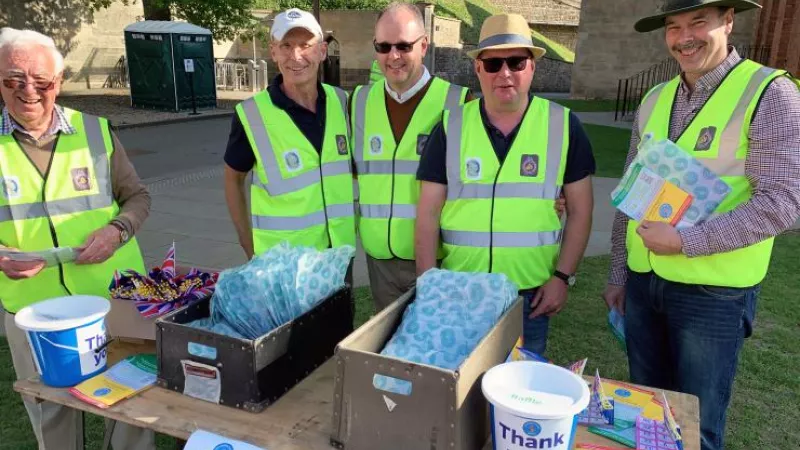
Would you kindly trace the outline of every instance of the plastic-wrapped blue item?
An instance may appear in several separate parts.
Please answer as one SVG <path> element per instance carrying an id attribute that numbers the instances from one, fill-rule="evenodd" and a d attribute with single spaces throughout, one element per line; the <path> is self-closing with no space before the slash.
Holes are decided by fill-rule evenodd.
<path id="1" fill-rule="evenodd" d="M 321 301 L 334 293 L 342 287 L 349 264 L 355 253 L 355 247 L 346 246 L 320 251 L 310 247 L 292 247 L 285 243 L 281 243 L 242 266 L 226 270 L 220 274 L 211 303 L 210 321 L 198 320 L 189 325 L 207 329 L 229 336 L 255 339 L 290 321 L 316 306 Z"/>
<path id="2" fill-rule="evenodd" d="M 502 274 L 469 273 L 432 269 L 417 280 L 416 298 L 406 309 L 400 326 L 380 354 L 452 370 L 457 369 L 479 342 L 493 327 L 518 296 L 517 286 Z M 409 395 L 411 387 L 409 382 L 376 374 L 373 381 L 375 387 L 386 391 Z"/>

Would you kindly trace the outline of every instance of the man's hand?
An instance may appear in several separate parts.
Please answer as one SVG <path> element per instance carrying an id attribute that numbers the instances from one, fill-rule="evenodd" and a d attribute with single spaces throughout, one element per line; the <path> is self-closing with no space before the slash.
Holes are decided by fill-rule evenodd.
<path id="1" fill-rule="evenodd" d="M 618 285 L 608 284 L 602 295 L 609 309 L 616 308 L 622 316 L 625 312 L 625 287 Z"/>
<path id="2" fill-rule="evenodd" d="M 97 230 L 90 235 L 82 246 L 77 249 L 80 252 L 76 261 L 77 264 L 93 264 L 102 263 L 112 256 L 116 249 L 120 247 L 120 231 L 111 224 Z"/>
<path id="3" fill-rule="evenodd" d="M 559 278 L 553 276 L 547 283 L 538 289 L 532 301 L 531 306 L 533 310 L 529 316 L 531 319 L 541 315 L 552 316 L 560 312 L 567 300 L 567 285 Z"/>
<path id="4" fill-rule="evenodd" d="M 677 230 L 672 225 L 662 222 L 643 221 L 637 229 L 637 232 L 643 240 L 644 245 L 651 251 L 658 255 L 673 255 L 682 253 L 683 242 Z"/>
<path id="5" fill-rule="evenodd" d="M 6 257 L 0 257 L 0 271 L 4 273 L 9 279 L 16 280 L 31 278 L 38 274 L 45 266 L 45 261 L 13 261 Z M 10 248 L 6 249 L 15 251 L 18 249 Z"/>
<path id="6" fill-rule="evenodd" d="M 566 199 L 562 193 L 556 200 L 555 203 L 555 210 L 557 215 L 559 219 L 562 219 L 566 210 Z"/>

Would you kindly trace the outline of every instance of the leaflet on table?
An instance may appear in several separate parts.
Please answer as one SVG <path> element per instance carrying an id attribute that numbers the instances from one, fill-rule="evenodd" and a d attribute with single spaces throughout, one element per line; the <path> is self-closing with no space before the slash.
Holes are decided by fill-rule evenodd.
<path id="1" fill-rule="evenodd" d="M 630 166 L 624 175 L 620 183 L 612 192 L 612 205 L 634 220 L 639 221 L 647 220 L 665 222 L 674 226 L 678 224 L 684 213 L 691 205 L 692 197 L 687 193 L 635 160 Z"/>
<path id="2" fill-rule="evenodd" d="M 700 224 L 712 218 L 717 215 L 716 211 L 730 193 L 731 187 L 703 163 L 705 153 L 700 148 L 692 154 L 685 151 L 675 143 L 667 139 L 655 141 L 649 133 L 644 135 L 638 149 L 638 153 L 635 160 L 661 177 L 687 193 L 692 197 L 692 202 L 677 225 L 678 229 L 685 228 Z M 708 151 L 709 158 L 714 156 Z"/>
<path id="3" fill-rule="evenodd" d="M 58 247 L 40 251 L 27 252 L 12 250 L 5 248 L 0 248 L 0 257 L 6 257 L 13 261 L 23 262 L 44 261 L 47 267 L 53 266 L 74 261 L 77 257 L 79 253 L 75 248 L 67 247 Z"/>
<path id="4" fill-rule="evenodd" d="M 230 439 L 220 435 L 203 430 L 196 430 L 189 438 L 183 450 L 266 450 L 266 449 L 252 445 L 248 443 L 236 440 Z"/>
<path id="5" fill-rule="evenodd" d="M 157 375 L 157 363 L 156 356 L 152 354 L 142 354 L 131 356 L 116 364 L 106 371 L 79 384 L 69 390 L 70 394 L 85 402 L 101 408 L 107 408 L 122 400 L 131 397 L 155 384 Z"/>

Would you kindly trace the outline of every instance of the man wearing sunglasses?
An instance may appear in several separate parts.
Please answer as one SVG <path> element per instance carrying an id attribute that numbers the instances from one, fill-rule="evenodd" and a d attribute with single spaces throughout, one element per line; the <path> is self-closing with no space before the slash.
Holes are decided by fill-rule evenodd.
<path id="1" fill-rule="evenodd" d="M 415 175 L 421 153 L 433 127 L 440 121 L 444 109 L 458 107 L 467 97 L 467 89 L 430 75 L 422 61 L 429 47 L 422 16 L 415 4 L 393 3 L 382 11 L 376 24 L 374 45 L 378 63 L 385 78 L 370 85 L 357 87 L 350 102 L 353 134 L 353 154 L 358 175 L 360 199 L 359 231 L 366 254 L 371 289 L 376 310 L 381 310 L 414 286 L 416 278 L 413 241 L 419 186 Z"/>
<path id="2" fill-rule="evenodd" d="M 440 235 L 444 251 L 441 267 L 454 271 L 503 273 L 516 283 L 524 299 L 523 340 L 525 348 L 540 354 L 545 351 L 549 317 L 562 310 L 590 235 L 593 204 L 591 176 L 596 171 L 590 143 L 577 117 L 561 106 L 529 94 L 536 62 L 546 51 L 532 44 L 530 27 L 521 15 L 503 14 L 489 17 L 483 24 L 477 48 L 470 52 L 484 98 L 446 112 L 442 122 L 432 133 L 421 159 L 417 176 L 422 183 L 416 230 L 416 262 L 418 275 L 435 266 Z M 555 205 L 562 190 L 566 200 L 566 223 L 563 228 Z"/>
<path id="3" fill-rule="evenodd" d="M 768 271 L 775 236 L 792 227 L 800 213 L 800 82 L 783 70 L 774 69 L 740 57 L 736 49 L 728 44 L 737 13 L 761 7 L 752 0 L 663 0 L 657 12 L 634 23 L 634 30 L 644 33 L 658 30 L 669 53 L 681 67 L 681 74 L 652 88 L 645 96 L 635 117 L 626 167 L 636 158 L 641 140 L 648 133 L 657 141 L 670 139 L 682 150 L 675 162 L 695 158 L 720 178 L 731 190 L 720 204 L 710 204 L 712 217 L 698 225 L 678 229 L 666 223 L 632 221 L 618 211 L 612 230 L 612 247 L 609 283 L 603 295 L 608 307 L 623 310 L 631 381 L 649 386 L 694 394 L 700 399 L 701 449 L 724 450 L 725 423 L 739 356 L 745 339 L 752 335 L 760 286 Z M 689 171 L 678 181 L 688 186 L 699 182 Z"/>
<path id="4" fill-rule="evenodd" d="M 63 68 L 63 58 L 50 38 L 33 31 L 4 28 L 0 31 L 0 91 L 4 105 L 0 119 L 0 247 L 29 251 L 39 251 L 59 247 L 78 248 L 77 261 L 46 267 L 43 261 L 24 262 L 0 256 L 0 301 L 3 305 L 6 334 L 17 379 L 26 379 L 37 372 L 25 332 L 15 326 L 13 314 L 31 304 L 54 297 L 81 295 L 108 297 L 108 285 L 117 270 L 145 270 L 142 256 L 133 235 L 149 214 L 150 198 L 107 120 L 56 105 Z M 81 412 L 49 402 L 38 403 L 25 400 L 25 405 L 40 449 L 83 449 Z M 153 432 L 119 423 L 115 428 L 112 441 L 115 449 L 154 449 Z"/>

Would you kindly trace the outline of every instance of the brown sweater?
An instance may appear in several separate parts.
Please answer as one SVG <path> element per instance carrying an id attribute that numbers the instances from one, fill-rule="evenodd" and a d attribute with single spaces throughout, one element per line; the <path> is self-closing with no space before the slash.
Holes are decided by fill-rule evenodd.
<path id="1" fill-rule="evenodd" d="M 127 229 L 132 236 L 141 226 L 149 214 L 151 199 L 146 187 L 142 184 L 140 179 L 115 133 L 111 132 L 113 143 L 115 149 L 111 162 L 112 186 L 113 195 L 120 207 L 120 212 L 117 218 Z M 44 176 L 47 171 L 53 153 L 57 135 L 50 136 L 37 141 L 30 136 L 15 130 L 12 134 L 41 174 Z"/>

